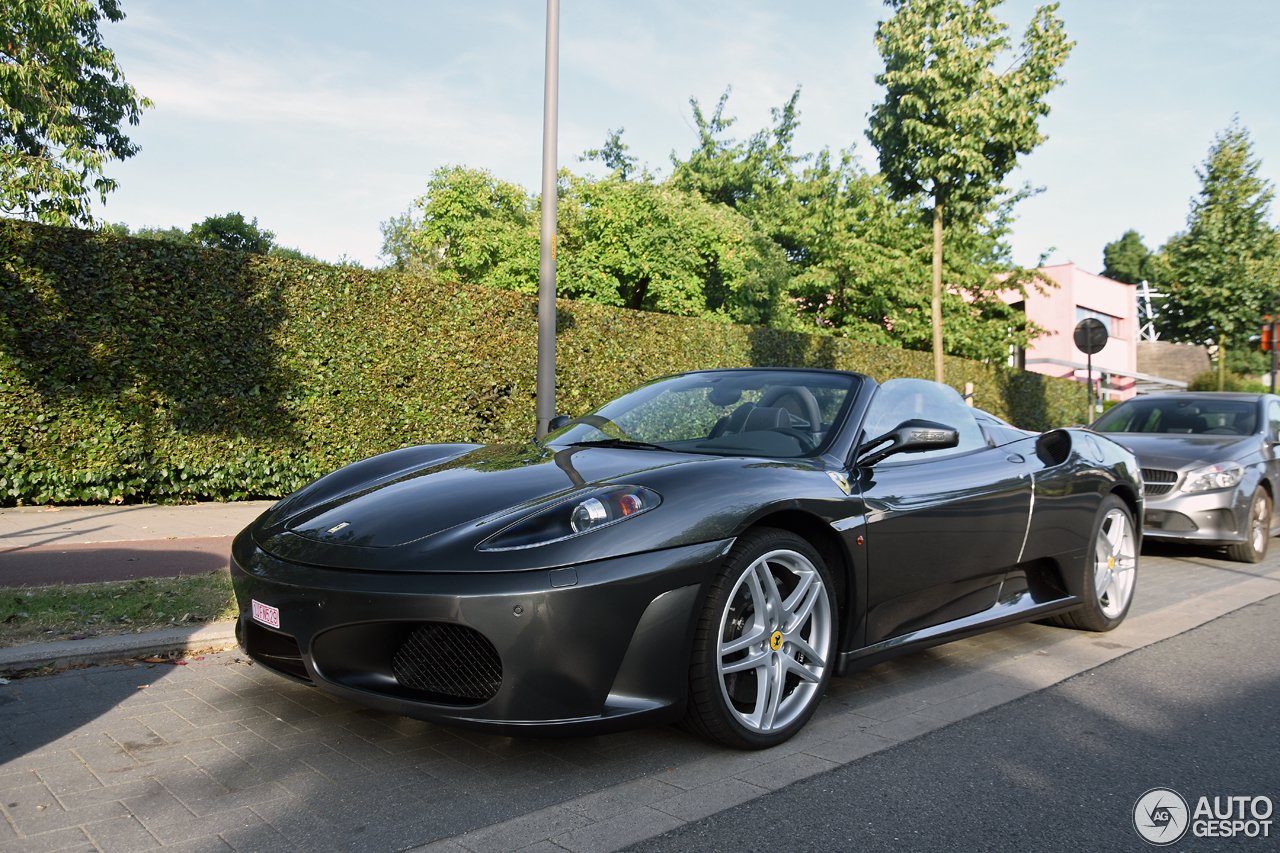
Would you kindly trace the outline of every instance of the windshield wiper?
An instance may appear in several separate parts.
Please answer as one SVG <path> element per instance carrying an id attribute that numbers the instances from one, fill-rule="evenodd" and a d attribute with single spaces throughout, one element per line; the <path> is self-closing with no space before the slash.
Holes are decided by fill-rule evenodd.
<path id="1" fill-rule="evenodd" d="M 605 439 L 607 440 L 569 442 L 570 446 L 620 448 L 646 450 L 669 451 L 669 448 L 656 444 L 638 441 L 621 439 Z"/>

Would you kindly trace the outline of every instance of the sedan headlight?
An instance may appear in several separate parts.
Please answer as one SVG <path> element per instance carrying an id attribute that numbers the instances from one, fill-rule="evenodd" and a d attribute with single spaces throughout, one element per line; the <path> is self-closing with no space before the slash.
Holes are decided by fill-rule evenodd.
<path id="1" fill-rule="evenodd" d="M 1189 472 L 1182 487 L 1182 491 L 1189 492 L 1207 491 L 1231 488 L 1237 485 L 1243 476 L 1244 468 L 1232 463 L 1219 463 Z"/>
<path id="2" fill-rule="evenodd" d="M 487 551 L 520 549 L 544 545 L 585 534 L 615 524 L 644 513 L 660 504 L 661 498 L 656 492 L 642 487 L 624 485 L 593 489 L 541 510 L 508 526 L 480 544 L 477 549 Z"/>

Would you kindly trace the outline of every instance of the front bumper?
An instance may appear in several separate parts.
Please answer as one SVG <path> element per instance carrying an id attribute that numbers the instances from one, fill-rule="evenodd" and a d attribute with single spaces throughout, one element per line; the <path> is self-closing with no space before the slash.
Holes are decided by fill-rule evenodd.
<path id="1" fill-rule="evenodd" d="M 1248 522 L 1249 500 L 1254 492 L 1251 486 L 1246 497 L 1240 487 L 1210 492 L 1188 493 L 1174 491 L 1167 495 L 1146 497 L 1143 537 L 1154 539 L 1192 541 L 1208 545 L 1227 545 L 1245 541 L 1248 536 Z"/>
<path id="2" fill-rule="evenodd" d="M 732 539 L 592 562 L 562 569 L 483 573 L 387 573 L 319 568 L 284 562 L 257 548 L 247 530 L 233 544 L 231 573 L 240 613 L 236 631 L 250 656 L 270 669 L 361 705 L 420 719 L 517 735 L 592 733 L 673 721 L 683 714 L 687 690 L 689 655 L 699 605 Z M 498 676 L 477 692 L 423 689 L 418 680 L 404 676 L 404 650 L 425 625 L 446 625 L 444 630 L 476 641 L 470 646 L 450 643 L 437 654 L 419 644 L 414 651 L 437 671 L 470 667 L 486 646 L 497 659 Z M 278 629 L 254 619 L 252 602 L 278 610 Z M 464 672 L 457 683 L 474 684 Z"/>

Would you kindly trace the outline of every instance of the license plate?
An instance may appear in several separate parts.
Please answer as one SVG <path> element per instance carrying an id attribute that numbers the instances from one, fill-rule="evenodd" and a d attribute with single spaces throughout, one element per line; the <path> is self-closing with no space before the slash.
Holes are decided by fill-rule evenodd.
<path id="1" fill-rule="evenodd" d="M 270 606 L 252 599 L 251 604 L 251 614 L 253 619 L 263 624 L 276 629 L 280 629 L 280 612 L 278 608 Z"/>

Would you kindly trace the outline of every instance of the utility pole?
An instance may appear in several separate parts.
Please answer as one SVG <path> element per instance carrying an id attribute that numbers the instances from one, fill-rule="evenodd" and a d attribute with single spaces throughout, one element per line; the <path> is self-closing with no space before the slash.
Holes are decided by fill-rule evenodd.
<path id="1" fill-rule="evenodd" d="M 558 173 L 557 162 L 558 74 L 558 46 L 559 0 L 548 0 L 547 8 L 541 213 L 536 394 L 536 436 L 543 439 L 549 431 L 549 423 L 555 417 L 556 339 L 556 245 Z"/>

